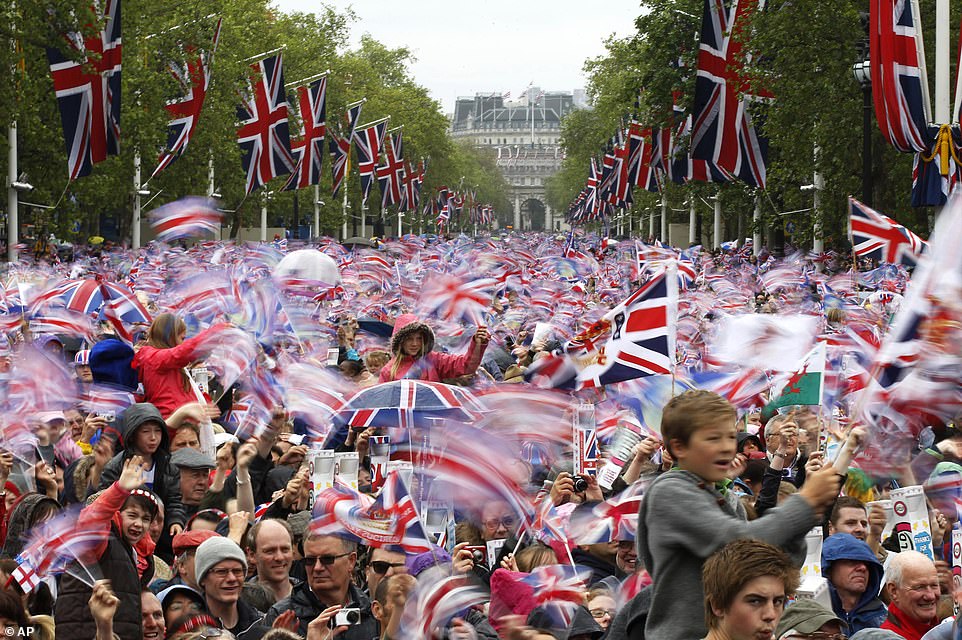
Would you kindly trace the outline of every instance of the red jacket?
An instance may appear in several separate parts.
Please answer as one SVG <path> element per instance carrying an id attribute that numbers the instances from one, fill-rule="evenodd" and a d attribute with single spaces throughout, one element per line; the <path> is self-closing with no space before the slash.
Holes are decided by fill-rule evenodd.
<path id="1" fill-rule="evenodd" d="M 460 355 L 436 353 L 432 351 L 434 344 L 434 334 L 428 325 L 419 321 L 413 314 L 402 314 L 396 319 L 391 340 L 391 350 L 394 355 L 382 368 L 379 375 L 379 382 L 383 383 L 402 379 L 406 377 L 421 380 L 435 382 L 475 373 L 482 359 L 487 343 L 477 343 L 472 339 L 466 352 Z M 423 358 L 401 355 L 400 345 L 406 337 L 419 331 L 423 337 Z M 397 359 L 401 359 L 397 371 L 392 377 L 391 373 Z M 416 375 L 406 375 L 417 362 Z"/>
<path id="2" fill-rule="evenodd" d="M 78 520 L 78 528 L 99 528 L 104 530 L 104 538 L 93 551 L 97 558 L 102 556 L 107 546 L 111 525 L 115 526 L 122 537 L 122 525 L 120 511 L 130 492 L 122 488 L 115 482 L 108 487 L 96 500 L 81 511 Z M 146 533 L 137 544 L 132 546 L 136 552 L 136 563 L 138 575 L 142 576 L 147 567 L 149 559 L 155 548 L 155 543 Z"/>
<path id="3" fill-rule="evenodd" d="M 221 330 L 227 325 L 217 324 L 174 347 L 166 349 L 145 345 L 138 350 L 133 359 L 131 365 L 137 371 L 145 392 L 145 401 L 154 404 L 165 419 L 183 405 L 199 401 L 190 387 L 185 390 L 183 384 L 183 368 L 206 355 L 200 346 L 213 333 Z"/>
<path id="4" fill-rule="evenodd" d="M 881 624 L 880 628 L 893 631 L 907 640 L 921 640 L 922 636 L 938 624 L 938 620 L 934 619 L 929 622 L 922 622 L 909 617 L 894 604 L 890 604 L 888 608 L 888 618 Z"/>

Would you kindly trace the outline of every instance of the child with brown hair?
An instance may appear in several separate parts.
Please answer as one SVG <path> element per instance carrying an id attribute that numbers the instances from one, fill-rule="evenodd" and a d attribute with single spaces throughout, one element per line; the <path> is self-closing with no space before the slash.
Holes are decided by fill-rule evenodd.
<path id="1" fill-rule="evenodd" d="M 653 578 L 651 607 L 644 631 L 647 640 L 687 640 L 705 637 L 707 631 L 702 613 L 704 594 L 701 578 L 703 563 L 713 552 L 734 539 L 754 538 L 783 548 L 799 567 L 805 559 L 805 534 L 820 521 L 821 513 L 837 495 L 840 478 L 830 466 L 811 475 L 799 492 L 761 518 L 749 522 L 735 492 L 726 491 L 736 453 L 736 413 L 731 404 L 715 393 L 697 390 L 686 392 L 672 399 L 663 410 L 661 429 L 663 442 L 677 466 L 653 482 L 640 507 L 637 540 L 639 557 Z"/>

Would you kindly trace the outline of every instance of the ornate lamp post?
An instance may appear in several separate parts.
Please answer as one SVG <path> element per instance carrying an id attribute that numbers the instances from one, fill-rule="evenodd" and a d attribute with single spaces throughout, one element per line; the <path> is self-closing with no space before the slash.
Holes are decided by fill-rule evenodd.
<path id="1" fill-rule="evenodd" d="M 853 64 L 853 74 L 862 88 L 863 96 L 863 158 L 862 181 L 862 201 L 871 207 L 873 190 L 872 175 L 872 154 L 871 133 L 873 104 L 872 99 L 871 66 L 870 60 L 865 60 Z"/>

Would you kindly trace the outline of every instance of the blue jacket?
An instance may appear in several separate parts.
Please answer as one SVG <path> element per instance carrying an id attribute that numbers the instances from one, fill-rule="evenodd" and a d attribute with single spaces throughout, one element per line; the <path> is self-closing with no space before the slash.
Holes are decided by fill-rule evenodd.
<path id="1" fill-rule="evenodd" d="M 865 628 L 877 628 L 885 621 L 887 614 L 885 606 L 878 597 L 883 577 L 883 567 L 866 543 L 847 533 L 837 533 L 825 539 L 822 549 L 822 575 L 828 579 L 833 611 L 837 616 L 848 624 L 847 635 L 849 636 Z M 830 580 L 830 574 L 832 563 L 838 560 L 859 560 L 865 562 L 870 573 L 867 587 L 861 598 L 851 612 L 844 611 L 839 595 Z"/>

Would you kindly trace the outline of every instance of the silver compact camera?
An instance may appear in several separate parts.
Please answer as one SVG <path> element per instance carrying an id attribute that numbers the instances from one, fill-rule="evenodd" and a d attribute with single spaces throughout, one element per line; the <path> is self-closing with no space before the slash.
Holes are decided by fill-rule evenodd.
<path id="1" fill-rule="evenodd" d="M 359 608 L 343 608 L 336 612 L 333 621 L 333 627 L 356 625 L 360 622 L 361 617 Z"/>

